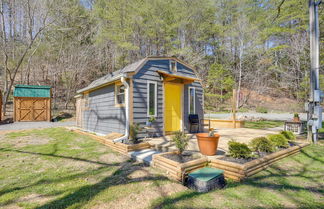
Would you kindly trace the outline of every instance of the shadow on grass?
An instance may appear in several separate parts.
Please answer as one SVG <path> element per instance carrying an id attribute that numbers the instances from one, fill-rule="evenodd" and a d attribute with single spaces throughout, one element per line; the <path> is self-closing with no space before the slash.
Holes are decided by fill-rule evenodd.
<path id="1" fill-rule="evenodd" d="M 243 182 L 230 182 L 225 189 L 235 189 L 239 190 L 241 186 L 249 186 L 253 189 L 265 189 L 269 191 L 279 192 L 283 196 L 294 204 L 295 204 L 297 208 L 324 208 L 324 204 L 315 201 L 311 201 L 291 194 L 294 192 L 301 194 L 304 192 L 309 192 L 321 197 L 324 192 L 324 188 L 321 187 L 322 180 L 324 176 L 323 174 L 309 176 L 307 173 L 312 171 L 311 165 L 317 161 L 323 163 L 320 159 L 311 155 L 306 151 L 302 150 L 300 154 L 305 156 L 305 158 L 302 163 L 293 158 L 291 160 L 299 163 L 298 167 L 301 168 L 298 172 L 298 168 L 291 172 L 281 168 L 276 164 L 271 165 L 270 169 L 264 170 L 262 174 L 250 177 Z M 174 204 L 194 198 L 198 198 L 204 194 L 191 191 L 187 191 L 174 196 L 157 199 L 151 206 L 152 209 L 169 208 L 182 208 Z M 294 181 L 295 176 L 310 182 L 316 182 L 315 186 L 305 186 L 305 184 L 300 184 Z M 284 208 L 284 206 L 269 205 L 268 207 L 275 208 Z M 249 208 L 262 208 L 259 206 L 249 206 Z M 217 192 L 223 193 L 220 191 L 214 191 Z M 289 191 L 291 192 L 284 192 Z"/>
<path id="2" fill-rule="evenodd" d="M 64 177 L 59 177 L 55 179 L 43 179 L 32 184 L 26 185 L 27 186 L 15 187 L 0 191 L 0 195 L 28 188 L 39 185 L 58 183 L 63 182 L 67 180 L 72 180 L 78 178 L 100 173 L 103 171 L 107 171 L 107 168 L 112 167 L 120 167 L 112 173 L 103 178 L 102 180 L 96 183 L 89 185 L 82 186 L 76 190 L 69 193 L 59 198 L 49 202 L 35 208 L 41 209 L 50 208 L 63 208 L 74 207 L 78 208 L 85 204 L 92 199 L 98 194 L 102 191 L 107 189 L 113 186 L 121 185 L 125 185 L 136 182 L 159 181 L 167 180 L 167 178 L 163 176 L 153 176 L 147 175 L 143 177 L 133 178 L 129 178 L 128 175 L 138 170 L 144 171 L 148 174 L 146 170 L 142 169 L 144 165 L 140 164 L 126 161 L 121 163 L 112 163 L 112 164 L 84 159 L 75 157 L 41 153 L 25 151 L 21 150 L 4 148 L 0 148 L 0 151 L 5 152 L 15 152 L 34 155 L 49 156 L 49 157 L 60 158 L 91 163 L 102 166 L 97 169 L 92 169 L 86 172 L 79 173 L 71 175 Z M 12 203 L 16 203 L 15 200 L 10 200 L 5 203 L 2 203 L 1 206 L 8 205 Z M 67 193 L 67 189 L 57 192 L 53 195 L 62 195 L 63 193 Z M 165 196 L 165 193 L 160 189 L 161 196 Z"/>
<path id="3" fill-rule="evenodd" d="M 99 182 L 91 185 L 84 186 L 77 190 L 58 199 L 54 200 L 36 208 L 38 209 L 53 208 L 67 208 L 71 206 L 75 206 L 77 207 L 85 204 L 92 199 L 98 194 L 102 191 L 107 189 L 110 187 L 120 185 L 126 185 L 130 183 L 137 182 L 151 181 L 167 179 L 165 177 L 159 176 L 155 177 L 153 176 L 134 178 L 131 179 L 127 176 L 136 170 L 140 170 L 140 167 L 135 170 L 128 168 L 133 165 L 124 164 L 111 175 L 108 176 Z"/>

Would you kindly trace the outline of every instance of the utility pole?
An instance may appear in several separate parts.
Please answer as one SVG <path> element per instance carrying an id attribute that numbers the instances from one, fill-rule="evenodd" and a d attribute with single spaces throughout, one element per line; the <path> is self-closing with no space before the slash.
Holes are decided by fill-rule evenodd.
<path id="1" fill-rule="evenodd" d="M 309 0 L 310 30 L 310 57 L 311 61 L 310 78 L 310 94 L 309 101 L 306 108 L 307 110 L 307 128 L 308 132 L 307 136 L 308 140 L 312 140 L 316 144 L 318 140 L 318 129 L 322 127 L 322 109 L 320 104 L 324 96 L 322 91 L 320 90 L 319 79 L 319 27 L 318 12 L 318 8 L 321 3 L 321 0 L 317 1 Z"/>

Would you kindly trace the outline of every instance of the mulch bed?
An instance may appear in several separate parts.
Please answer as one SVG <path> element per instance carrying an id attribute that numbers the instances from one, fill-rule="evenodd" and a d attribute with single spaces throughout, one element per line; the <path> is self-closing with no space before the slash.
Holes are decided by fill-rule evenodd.
<path id="1" fill-rule="evenodd" d="M 181 155 L 175 154 L 165 154 L 162 156 L 168 159 L 172 160 L 179 163 L 184 163 L 194 160 L 199 158 L 196 156 L 194 156 L 190 154 L 185 154 Z"/>
<path id="2" fill-rule="evenodd" d="M 131 140 L 129 140 L 125 142 L 124 143 L 124 144 L 131 145 L 139 144 L 145 141 L 141 139 L 136 140 L 135 142 Z"/>

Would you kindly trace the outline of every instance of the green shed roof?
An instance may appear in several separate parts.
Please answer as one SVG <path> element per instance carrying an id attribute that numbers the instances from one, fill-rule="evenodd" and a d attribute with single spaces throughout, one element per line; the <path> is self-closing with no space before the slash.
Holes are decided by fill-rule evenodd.
<path id="1" fill-rule="evenodd" d="M 51 86 L 46 86 L 28 85 L 15 85 L 14 93 L 14 97 L 50 97 L 51 95 L 51 91 L 50 93 Z"/>

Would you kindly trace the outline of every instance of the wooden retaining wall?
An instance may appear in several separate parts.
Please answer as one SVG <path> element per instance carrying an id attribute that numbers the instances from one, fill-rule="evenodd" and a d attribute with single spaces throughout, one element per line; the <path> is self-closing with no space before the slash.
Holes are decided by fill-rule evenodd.
<path id="1" fill-rule="evenodd" d="M 193 171 L 207 166 L 208 161 L 207 157 L 204 157 L 184 163 L 179 163 L 175 161 L 169 159 L 163 156 L 163 155 L 168 154 L 173 154 L 176 152 L 167 152 L 165 153 L 164 153 L 153 155 L 153 159 L 152 164 L 153 167 L 158 168 L 164 171 L 167 176 L 172 179 L 183 182 L 184 179 L 187 174 Z"/>
<path id="2" fill-rule="evenodd" d="M 234 128 L 234 125 L 232 120 L 216 119 L 205 119 L 204 122 L 204 124 L 208 124 L 210 120 L 210 128 L 216 128 L 214 129 L 223 128 Z M 244 126 L 245 122 L 243 121 L 235 120 L 236 128 L 244 128 Z"/>
<path id="3" fill-rule="evenodd" d="M 226 178 L 229 178 L 238 181 L 240 181 L 261 171 L 265 169 L 270 165 L 275 162 L 283 158 L 297 153 L 304 147 L 310 144 L 306 143 L 303 144 L 298 145 L 276 152 L 268 155 L 262 158 L 254 160 L 244 164 L 240 164 L 226 161 L 218 159 L 210 159 L 209 164 L 209 166 L 216 168 L 218 168 L 224 170 L 224 174 Z"/>
<path id="4" fill-rule="evenodd" d="M 166 152 L 158 154 L 153 155 L 153 160 L 151 165 L 164 171 L 167 177 L 179 181 L 183 182 L 188 173 L 190 173 L 198 169 L 208 166 L 224 170 L 224 175 L 225 177 L 236 181 L 240 181 L 261 171 L 269 167 L 273 163 L 285 157 L 298 153 L 301 149 L 310 143 L 304 143 L 273 153 L 268 155 L 262 158 L 256 159 L 244 164 L 235 163 L 219 159 L 213 159 L 204 157 L 184 163 L 179 163 L 175 161 L 168 159 L 162 155 L 169 154 L 173 154 L 177 152 Z M 146 142 L 143 142 L 139 144 L 131 145 L 124 144 L 119 142 L 115 143 L 113 141 L 97 135 L 80 130 L 76 129 L 72 129 L 74 132 L 92 137 L 93 138 L 101 143 L 106 145 L 112 149 L 122 154 L 126 155 L 132 151 L 146 149 L 151 148 L 150 144 Z"/>
<path id="5" fill-rule="evenodd" d="M 89 136 L 94 139 L 101 143 L 122 154 L 127 155 L 129 151 L 130 152 L 133 151 L 146 149 L 151 148 L 151 146 L 148 142 L 144 142 L 137 144 L 132 145 L 130 144 L 126 144 L 118 142 L 113 142 L 112 140 L 106 139 L 106 138 L 102 136 L 98 136 L 94 134 L 77 129 L 71 129 L 71 131 L 81 134 Z"/>

